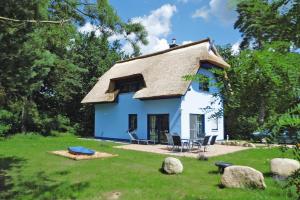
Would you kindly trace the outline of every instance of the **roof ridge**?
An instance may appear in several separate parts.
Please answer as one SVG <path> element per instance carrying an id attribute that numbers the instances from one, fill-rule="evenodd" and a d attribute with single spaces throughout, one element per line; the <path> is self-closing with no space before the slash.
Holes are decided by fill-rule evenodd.
<path id="1" fill-rule="evenodd" d="M 160 51 L 144 55 L 128 59 L 124 60 L 117 61 L 116 63 L 122 63 L 134 60 L 150 57 L 157 55 L 158 55 L 169 52 L 175 50 L 191 46 L 199 44 L 205 42 L 210 41 L 210 40 L 209 36 L 208 38 L 201 40 L 186 44 L 177 46 L 172 48 L 167 49 Z"/>

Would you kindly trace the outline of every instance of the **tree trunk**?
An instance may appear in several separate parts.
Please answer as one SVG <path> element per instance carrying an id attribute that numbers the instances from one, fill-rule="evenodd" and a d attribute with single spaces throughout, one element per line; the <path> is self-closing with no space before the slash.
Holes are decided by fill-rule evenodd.
<path id="1" fill-rule="evenodd" d="M 21 120 L 21 132 L 27 132 L 27 126 L 28 110 L 27 105 L 28 107 L 28 98 L 26 98 L 28 97 L 24 98 L 24 102 L 22 107 Z"/>
<path id="2" fill-rule="evenodd" d="M 259 118 L 258 120 L 260 125 L 264 125 L 263 124 L 265 120 L 266 112 L 266 108 L 265 99 L 263 96 L 260 102 L 259 109 Z"/>

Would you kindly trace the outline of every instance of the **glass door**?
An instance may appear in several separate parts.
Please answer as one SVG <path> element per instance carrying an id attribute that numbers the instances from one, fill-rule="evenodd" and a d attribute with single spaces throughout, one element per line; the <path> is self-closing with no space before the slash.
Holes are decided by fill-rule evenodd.
<path id="1" fill-rule="evenodd" d="M 205 123 L 204 125 L 205 120 L 205 116 L 202 114 L 190 114 L 190 139 L 203 138 L 205 135 Z"/>
<path id="2" fill-rule="evenodd" d="M 152 115 L 148 115 L 148 138 L 155 141 L 155 143 L 167 143 L 167 139 L 165 133 L 168 133 L 169 131 L 169 115 L 167 114 L 158 114 L 154 115 L 150 114 Z"/>

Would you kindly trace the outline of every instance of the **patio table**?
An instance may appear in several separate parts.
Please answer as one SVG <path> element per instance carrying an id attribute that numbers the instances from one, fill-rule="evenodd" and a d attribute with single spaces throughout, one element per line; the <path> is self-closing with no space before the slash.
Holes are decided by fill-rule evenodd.
<path id="1" fill-rule="evenodd" d="M 204 138 L 196 138 L 192 139 L 181 139 L 182 142 L 187 142 L 188 144 L 188 151 L 190 151 L 193 146 L 194 141 L 195 142 L 200 142 L 198 141 L 202 142 Z"/>

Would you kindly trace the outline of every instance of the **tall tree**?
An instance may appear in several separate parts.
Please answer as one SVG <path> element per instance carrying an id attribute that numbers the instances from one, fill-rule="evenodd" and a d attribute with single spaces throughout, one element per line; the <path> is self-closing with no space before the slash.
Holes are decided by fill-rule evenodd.
<path id="1" fill-rule="evenodd" d="M 299 0 L 239 0 L 237 4 L 238 20 L 234 23 L 234 28 L 239 29 L 242 34 L 243 39 L 240 46 L 244 49 L 249 47 L 258 48 L 262 47 L 264 43 L 275 41 L 281 41 L 290 42 L 290 45 L 296 48 L 300 47 L 300 2 Z"/>
<path id="2" fill-rule="evenodd" d="M 287 51 L 287 47 L 290 43 L 281 42 L 277 42 L 272 44 L 267 45 L 263 48 L 258 50 L 244 50 L 238 55 L 232 56 L 229 50 L 223 50 L 222 52 L 227 54 L 228 61 L 232 67 L 227 72 L 228 79 L 223 80 L 227 86 L 223 91 L 225 106 L 225 112 L 227 131 L 231 134 L 236 136 L 247 137 L 254 131 L 265 126 L 271 120 L 274 115 L 279 115 L 285 113 L 289 108 L 293 107 L 298 100 L 297 96 L 300 83 L 300 75 L 298 62 L 300 62 L 300 54 Z"/>
<path id="3" fill-rule="evenodd" d="M 124 56 L 120 49 L 120 45 L 117 41 L 113 43 L 108 43 L 108 37 L 114 34 L 122 34 L 126 37 L 131 34 L 136 35 L 135 39 L 129 41 L 135 46 L 140 41 L 146 45 L 146 33 L 142 25 L 137 23 L 123 22 L 118 16 L 107 0 L 90 1 L 72 0 L 28 0 L 22 1 L 11 0 L 0 3 L 0 101 L 1 105 L 0 120 L 5 126 L 2 130 L 13 133 L 19 131 L 37 131 L 47 134 L 53 130 L 63 130 L 72 129 L 75 123 L 84 123 L 84 119 L 80 118 L 74 109 L 82 109 L 79 103 L 84 94 L 93 85 L 95 80 L 101 75 L 117 60 Z M 94 33 L 83 35 L 77 31 L 78 26 L 82 25 L 87 21 L 91 22 L 101 33 L 96 37 Z M 136 55 L 140 49 L 136 47 Z"/>

